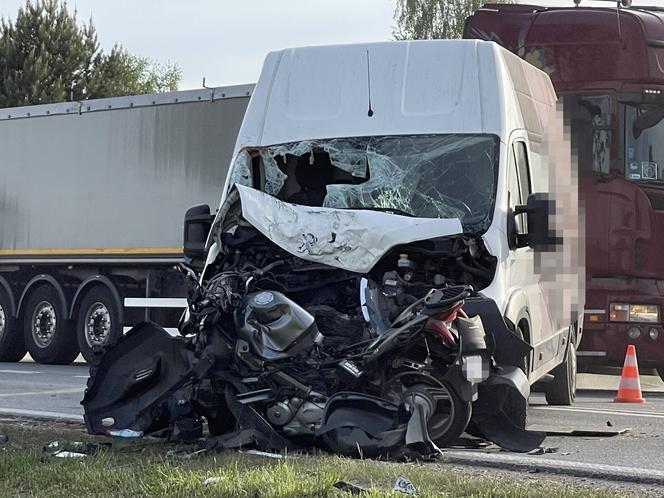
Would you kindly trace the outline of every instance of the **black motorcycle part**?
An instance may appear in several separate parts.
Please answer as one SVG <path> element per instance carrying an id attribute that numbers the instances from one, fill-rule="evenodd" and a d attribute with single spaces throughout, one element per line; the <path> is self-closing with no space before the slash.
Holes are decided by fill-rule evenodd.
<path id="1" fill-rule="evenodd" d="M 324 305 L 316 305 L 307 307 L 307 311 L 311 313 L 314 317 L 319 330 L 325 337 L 342 337 L 352 339 L 357 343 L 362 339 L 364 331 L 364 323 L 360 318 L 354 317 L 341 313 L 330 306 Z"/>
<path id="2" fill-rule="evenodd" d="M 487 351 L 486 335 L 482 320 L 480 316 L 475 316 L 470 318 L 457 317 L 456 322 L 455 322 L 461 339 L 460 344 L 461 354 L 468 354 Z"/>
<path id="3" fill-rule="evenodd" d="M 473 415 L 467 432 L 475 436 L 489 440 L 507 450 L 515 452 L 528 452 L 539 447 L 546 437 L 546 433 L 539 431 L 528 431 L 517 426 L 503 410 L 509 390 L 514 388 L 503 385 L 492 385 L 490 386 L 480 386 L 478 399 L 473 405 Z"/>
<path id="4" fill-rule="evenodd" d="M 431 440 L 428 431 L 428 422 L 435 408 L 435 402 L 427 394 L 426 390 L 414 391 L 410 393 L 408 402 L 411 409 L 411 415 L 408 421 L 405 436 L 405 442 L 407 451 L 414 456 L 422 456 L 426 457 L 431 456 L 437 453 L 436 447 Z"/>
<path id="5" fill-rule="evenodd" d="M 230 387 L 225 392 L 226 403 L 236 421 L 235 431 L 208 439 L 206 448 L 218 450 L 251 447 L 264 451 L 272 450 L 297 449 L 298 447 L 275 431 L 272 427 L 253 407 L 239 403 Z"/>
<path id="6" fill-rule="evenodd" d="M 424 304 L 425 308 L 424 313 L 429 316 L 441 313 L 446 310 L 452 308 L 455 304 L 471 295 L 471 288 L 467 286 L 451 286 L 433 290 L 424 298 Z"/>
<path id="7" fill-rule="evenodd" d="M 195 441 L 201 437 L 203 432 L 202 422 L 200 418 L 191 403 L 184 400 L 179 400 L 172 398 L 168 402 L 170 417 L 170 425 L 172 429 L 170 440 L 177 442 L 190 443 Z"/>
<path id="8" fill-rule="evenodd" d="M 523 362 L 523 358 L 531 352 L 532 348 L 529 344 L 516 336 L 508 327 L 494 300 L 480 295 L 473 297 L 466 298 L 463 309 L 469 317 L 479 315 L 487 332 L 486 336 L 487 346 L 489 352 L 494 358 L 497 363 L 503 365 L 520 366 Z"/>
<path id="9" fill-rule="evenodd" d="M 112 430 L 130 429 L 147 433 L 167 428 L 169 424 L 167 399 L 193 376 L 193 371 L 184 339 L 179 337 L 172 337 L 162 328 L 151 322 L 143 322 L 133 328 L 106 351 L 97 367 L 90 368 L 90 377 L 82 402 L 86 427 L 91 434 L 106 434 Z"/>
<path id="10" fill-rule="evenodd" d="M 328 400 L 323 417 L 323 423 L 317 434 L 326 448 L 335 453 L 352 457 L 394 457 L 403 453 L 407 424 L 410 418 L 407 412 L 399 406 L 382 399 L 367 395 L 356 393 L 341 392 L 334 395 Z"/>

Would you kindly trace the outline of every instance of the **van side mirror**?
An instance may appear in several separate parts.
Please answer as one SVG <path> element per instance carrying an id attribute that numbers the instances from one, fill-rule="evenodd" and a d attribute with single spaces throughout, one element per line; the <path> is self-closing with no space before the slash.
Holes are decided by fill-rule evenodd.
<path id="1" fill-rule="evenodd" d="M 538 251 L 552 251 L 562 242 L 562 238 L 556 236 L 550 225 L 550 216 L 555 213 L 555 204 L 554 200 L 548 198 L 547 193 L 533 193 L 528 196 L 527 204 L 515 206 L 514 211 L 509 213 L 508 222 L 508 231 L 509 245 L 511 249 L 529 246 Z M 521 234 L 516 232 L 515 222 L 514 218 L 519 215 L 526 213 L 527 221 L 527 233 Z"/>
<path id="2" fill-rule="evenodd" d="M 185 257 L 194 262 L 204 260 L 205 256 L 205 247 L 208 235 L 215 217 L 210 212 L 210 207 L 207 205 L 200 205 L 189 208 L 185 214 L 184 223 L 183 250 Z"/>

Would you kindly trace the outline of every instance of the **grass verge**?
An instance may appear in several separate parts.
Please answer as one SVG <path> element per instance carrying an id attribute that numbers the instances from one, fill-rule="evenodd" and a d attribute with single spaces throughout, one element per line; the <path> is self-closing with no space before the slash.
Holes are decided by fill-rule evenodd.
<path id="1" fill-rule="evenodd" d="M 391 491 L 397 476 L 404 475 L 415 485 L 418 497 L 589 497 L 620 496 L 604 489 L 579 488 L 557 482 L 533 481 L 484 474 L 436 464 L 398 463 L 346 459 L 329 455 L 307 456 L 287 456 L 281 460 L 235 452 L 202 454 L 189 458 L 182 457 L 197 448 L 170 445 L 148 439 L 130 442 L 112 441 L 112 446 L 80 459 L 56 458 L 41 448 L 56 439 L 63 448 L 75 441 L 98 443 L 112 440 L 89 436 L 82 429 L 73 427 L 57 427 L 44 423 L 4 424 L 0 421 L 0 434 L 8 435 L 9 441 L 0 445 L 0 496 L 41 497 L 127 497 L 150 496 L 197 497 L 351 497 L 351 493 L 334 488 L 333 484 L 341 480 L 369 489 L 362 497 L 393 496 L 402 497 L 406 495 Z M 202 484 L 209 477 L 220 477 L 211 485 Z"/>

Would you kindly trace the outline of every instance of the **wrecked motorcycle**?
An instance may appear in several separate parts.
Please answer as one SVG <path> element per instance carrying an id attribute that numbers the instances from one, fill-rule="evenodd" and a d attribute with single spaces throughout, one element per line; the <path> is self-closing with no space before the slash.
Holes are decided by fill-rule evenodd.
<path id="1" fill-rule="evenodd" d="M 183 266 L 193 282 L 187 317 L 180 327 L 182 337 L 173 337 L 153 322 L 140 323 L 105 352 L 98 365 L 93 367 L 83 403 L 88 431 L 98 435 L 127 429 L 137 434 L 161 434 L 180 441 L 195 441 L 206 432 L 208 447 L 224 448 L 255 447 L 265 450 L 320 447 L 342 455 L 395 458 L 432 456 L 466 431 L 516 451 L 527 451 L 540 444 L 544 436 L 515 425 L 507 412 L 510 396 L 527 397 L 528 383 L 516 360 L 497 364 L 496 357 L 523 359 L 529 347 L 508 330 L 493 301 L 485 299 L 466 285 L 425 285 L 394 269 L 363 275 L 304 261 L 276 249 L 251 259 L 235 247 L 265 247 L 270 242 L 250 227 L 239 227 L 225 240 L 226 254 L 213 276 L 199 284 L 193 271 Z M 400 254 L 397 266 L 404 262 L 409 256 Z M 494 330 L 486 331 L 483 319 L 489 322 Z"/>

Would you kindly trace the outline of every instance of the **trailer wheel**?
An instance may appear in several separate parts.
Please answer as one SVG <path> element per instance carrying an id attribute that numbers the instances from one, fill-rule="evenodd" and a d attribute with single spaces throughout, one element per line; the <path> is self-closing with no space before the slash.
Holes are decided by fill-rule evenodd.
<path id="1" fill-rule="evenodd" d="M 29 297 L 26 303 L 24 315 L 24 338 L 28 351 L 35 362 L 46 364 L 70 364 L 78 354 L 78 349 L 72 324 L 66 318 L 66 312 L 62 305 L 55 289 L 51 286 L 47 285 L 37 288 Z"/>
<path id="2" fill-rule="evenodd" d="M 0 361 L 7 362 L 16 362 L 23 358 L 27 351 L 22 333 L 15 320 L 11 315 L 10 300 L 4 289 L 0 288 Z"/>
<path id="3" fill-rule="evenodd" d="M 99 362 L 100 356 L 94 352 L 112 343 L 122 334 L 122 326 L 120 322 L 118 306 L 112 294 L 107 288 L 100 286 L 93 286 L 84 296 L 80 303 L 77 322 L 77 338 L 80 351 L 88 363 L 93 364 Z"/>

